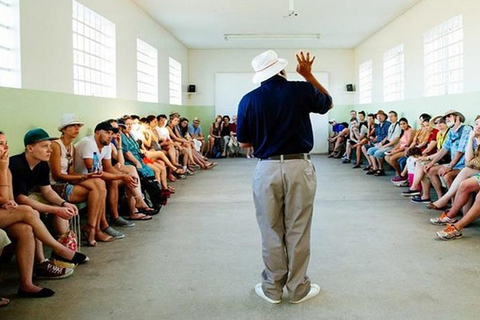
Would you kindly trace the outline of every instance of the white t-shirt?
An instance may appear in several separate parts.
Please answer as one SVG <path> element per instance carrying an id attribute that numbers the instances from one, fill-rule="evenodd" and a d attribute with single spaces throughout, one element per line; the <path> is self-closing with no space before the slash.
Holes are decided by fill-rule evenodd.
<path id="1" fill-rule="evenodd" d="M 155 129 L 158 135 L 159 139 L 163 141 L 170 140 L 171 140 L 170 137 L 168 129 L 166 127 L 162 127 L 156 126 Z"/>
<path id="2" fill-rule="evenodd" d="M 100 152 L 96 143 L 94 136 L 89 136 L 84 138 L 75 145 L 75 172 L 82 174 L 89 173 L 85 165 L 84 159 L 93 159 L 93 153 L 96 151 L 100 162 L 100 167 L 102 167 L 102 160 L 110 160 L 112 151 L 110 145 L 104 146 Z"/>
<path id="3" fill-rule="evenodd" d="M 406 167 L 407 165 L 407 171 L 410 175 L 411 174 L 415 173 L 415 167 L 417 159 L 417 158 L 411 156 L 407 158 Z"/>

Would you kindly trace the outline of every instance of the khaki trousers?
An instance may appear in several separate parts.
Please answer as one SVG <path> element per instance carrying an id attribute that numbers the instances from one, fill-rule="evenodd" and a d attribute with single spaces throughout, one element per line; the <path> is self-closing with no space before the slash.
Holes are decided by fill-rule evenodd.
<path id="1" fill-rule="evenodd" d="M 262 274 L 262 285 L 264 293 L 273 300 L 280 300 L 283 292 L 283 287 L 286 285 L 291 301 L 298 301 L 307 295 L 310 289 L 310 281 L 306 274 L 310 256 L 310 234 L 314 200 L 316 189 L 316 180 L 315 169 L 310 160 L 287 160 L 283 161 L 267 160 L 258 161 L 254 174 L 253 183 L 253 191 L 257 220 L 262 236 L 262 254 L 265 268 Z"/>

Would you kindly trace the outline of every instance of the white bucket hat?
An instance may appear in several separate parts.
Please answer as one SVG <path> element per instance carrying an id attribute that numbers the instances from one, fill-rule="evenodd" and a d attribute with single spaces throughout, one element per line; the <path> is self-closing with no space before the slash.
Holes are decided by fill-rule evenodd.
<path id="1" fill-rule="evenodd" d="M 81 122 L 79 118 L 74 114 L 64 114 L 61 119 L 60 122 L 60 126 L 59 124 L 58 130 L 61 131 L 66 127 L 70 125 L 73 125 L 78 124 L 83 126 L 84 124 L 85 123 Z"/>
<path id="2" fill-rule="evenodd" d="M 253 83 L 260 83 L 268 79 L 277 74 L 281 71 L 288 65 L 288 61 L 284 59 L 278 57 L 277 53 L 271 50 L 268 50 L 257 56 L 253 59 L 251 63 L 253 68 L 256 73 L 252 79 Z"/>

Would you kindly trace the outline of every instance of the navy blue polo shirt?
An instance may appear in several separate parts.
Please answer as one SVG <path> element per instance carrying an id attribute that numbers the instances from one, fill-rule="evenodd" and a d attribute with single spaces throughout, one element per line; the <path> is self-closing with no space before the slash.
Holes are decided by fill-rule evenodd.
<path id="1" fill-rule="evenodd" d="M 313 147 L 313 132 L 309 114 L 313 113 L 326 114 L 332 103 L 332 97 L 322 93 L 308 82 L 294 82 L 277 75 L 261 83 L 260 87 L 245 95 L 239 103 L 237 118 L 237 138 L 239 142 L 252 143 L 256 157 L 263 159 L 277 155 L 287 154 L 308 153 Z"/>

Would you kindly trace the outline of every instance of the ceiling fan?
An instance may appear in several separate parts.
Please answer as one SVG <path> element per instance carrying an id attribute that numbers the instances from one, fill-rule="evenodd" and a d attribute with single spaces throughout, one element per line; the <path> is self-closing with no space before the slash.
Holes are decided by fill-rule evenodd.
<path id="1" fill-rule="evenodd" d="M 298 15 L 299 14 L 295 12 L 294 7 L 294 0 L 289 0 L 289 9 L 287 13 L 288 14 L 282 17 L 286 18 L 297 17 Z"/>

